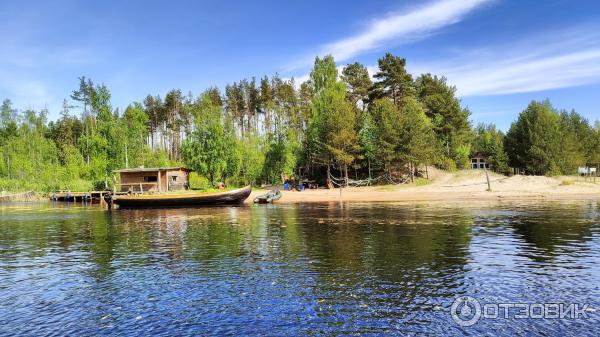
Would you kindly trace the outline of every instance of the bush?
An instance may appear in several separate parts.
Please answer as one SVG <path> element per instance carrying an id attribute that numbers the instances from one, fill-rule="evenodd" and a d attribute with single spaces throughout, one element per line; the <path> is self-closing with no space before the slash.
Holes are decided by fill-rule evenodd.
<path id="1" fill-rule="evenodd" d="M 454 171 L 457 169 L 456 164 L 453 159 L 446 157 L 442 157 L 439 162 L 436 166 L 437 166 L 441 169 L 449 171 Z"/>
<path id="2" fill-rule="evenodd" d="M 471 150 L 470 146 L 466 145 L 461 145 L 456 148 L 455 153 L 455 164 L 457 168 L 464 169 L 469 168 L 470 164 L 470 156 Z"/>
<path id="3" fill-rule="evenodd" d="M 190 187 L 191 189 L 204 190 L 214 187 L 215 186 L 210 186 L 210 184 L 207 178 L 198 174 L 197 172 L 190 172 L 189 177 Z"/>

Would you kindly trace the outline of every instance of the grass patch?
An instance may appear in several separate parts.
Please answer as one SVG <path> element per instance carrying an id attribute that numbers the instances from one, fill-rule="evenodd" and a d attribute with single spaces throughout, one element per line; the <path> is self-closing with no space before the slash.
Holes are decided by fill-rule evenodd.
<path id="1" fill-rule="evenodd" d="M 424 186 L 428 185 L 432 183 L 431 180 L 426 179 L 424 178 L 420 178 L 420 177 L 416 179 L 414 183 L 417 186 Z"/>
<path id="2" fill-rule="evenodd" d="M 561 180 L 560 186 L 567 186 L 575 184 L 575 181 L 570 179 L 566 179 L 562 181 Z"/>
<path id="3" fill-rule="evenodd" d="M 401 186 L 401 184 L 399 185 L 381 185 L 376 187 L 376 190 L 379 191 L 393 191 L 397 189 L 398 189 L 399 186 Z"/>

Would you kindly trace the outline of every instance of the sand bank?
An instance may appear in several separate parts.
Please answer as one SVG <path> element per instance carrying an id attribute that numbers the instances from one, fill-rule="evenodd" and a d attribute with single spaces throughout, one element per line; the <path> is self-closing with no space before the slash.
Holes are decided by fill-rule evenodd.
<path id="1" fill-rule="evenodd" d="M 600 178 L 596 178 L 596 182 L 577 177 L 514 176 L 510 177 L 490 173 L 490 179 L 491 191 L 487 191 L 487 184 L 484 172 L 479 170 L 469 170 L 450 173 L 436 170 L 432 170 L 429 184 L 422 186 L 414 184 L 356 187 L 343 188 L 340 196 L 340 189 L 323 189 L 307 190 L 303 192 L 291 191 L 284 191 L 279 203 L 326 202 L 344 201 L 357 202 L 429 201 L 472 200 L 526 199 L 571 200 L 600 200 Z M 254 197 L 265 192 L 259 190 L 253 192 L 246 202 L 251 203 Z"/>

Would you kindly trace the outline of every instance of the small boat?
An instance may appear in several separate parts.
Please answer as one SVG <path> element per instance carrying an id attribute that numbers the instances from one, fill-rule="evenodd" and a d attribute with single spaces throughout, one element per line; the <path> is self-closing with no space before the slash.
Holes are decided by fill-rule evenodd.
<path id="1" fill-rule="evenodd" d="M 258 196 L 254 199 L 254 203 L 264 204 L 268 203 L 272 203 L 280 199 L 282 195 L 280 191 L 278 190 L 271 190 L 266 193 L 262 195 Z"/>
<path id="2" fill-rule="evenodd" d="M 115 204 L 120 206 L 120 208 L 139 208 L 162 207 L 173 207 L 198 206 L 236 204 L 242 203 L 251 194 L 251 186 L 249 186 L 234 190 L 219 192 L 190 192 L 174 194 L 121 195 L 111 195 L 106 197 L 107 205 Z"/>

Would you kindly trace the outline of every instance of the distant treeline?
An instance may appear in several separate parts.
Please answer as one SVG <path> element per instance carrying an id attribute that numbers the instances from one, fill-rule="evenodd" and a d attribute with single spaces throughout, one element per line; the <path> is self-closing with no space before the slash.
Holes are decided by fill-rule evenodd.
<path id="1" fill-rule="evenodd" d="M 316 58 L 309 80 L 300 84 L 277 76 L 247 79 L 228 85 L 223 93 L 215 87 L 209 88 L 198 96 L 173 89 L 164 96 L 149 95 L 141 102 L 133 102 L 123 112 L 112 108 L 109 88 L 82 77 L 78 88 L 65 100 L 58 120 L 47 122 L 48 111 L 16 110 L 7 98 L 2 103 L 0 121 L 0 190 L 43 190 L 103 188 L 116 168 L 144 166 L 186 165 L 192 168 L 210 185 L 223 180 L 233 183 L 279 183 L 283 176 L 296 176 L 323 181 L 331 177 L 359 179 L 384 175 L 391 177 L 411 177 L 427 164 L 450 170 L 470 167 L 470 156 L 475 153 L 484 154 L 497 172 L 510 173 L 513 167 L 528 174 L 573 174 L 578 166 L 600 162 L 600 125 L 593 125 L 576 112 L 556 111 L 548 101 L 531 103 L 519 116 L 506 135 L 493 125 L 479 125 L 473 128 L 469 120 L 470 111 L 462 107 L 455 94 L 456 90 L 442 77 L 426 74 L 414 78 L 406 71 L 404 59 L 388 53 L 378 61 L 379 71 L 371 78 L 365 66 L 355 62 L 344 67 L 339 77 L 333 57 Z"/>

